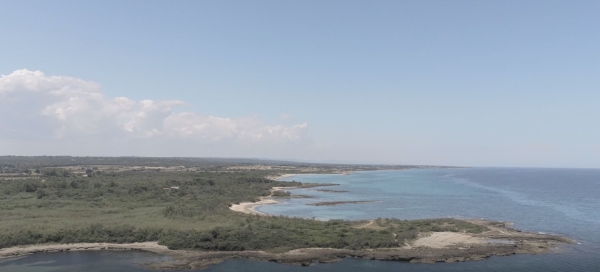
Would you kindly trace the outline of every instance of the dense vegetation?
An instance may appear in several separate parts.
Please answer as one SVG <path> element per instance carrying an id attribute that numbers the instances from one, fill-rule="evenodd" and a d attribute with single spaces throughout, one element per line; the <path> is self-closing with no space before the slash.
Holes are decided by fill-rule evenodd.
<path id="1" fill-rule="evenodd" d="M 357 225 L 366 223 L 333 220 L 326 222 L 304 219 L 281 217 L 265 217 L 236 213 L 229 210 L 231 203 L 254 201 L 259 197 L 270 195 L 269 189 L 275 186 L 300 186 L 299 182 L 281 182 L 264 178 L 277 173 L 268 170 L 218 171 L 212 165 L 192 171 L 161 172 L 157 171 L 135 171 L 103 172 L 84 167 L 83 173 L 77 174 L 67 169 L 39 165 L 39 176 L 15 180 L 0 180 L 0 247 L 40 243 L 109 242 L 123 243 L 128 242 L 158 241 L 172 249 L 191 248 L 207 250 L 284 250 L 304 247 L 365 248 L 389 247 L 403 244 L 406 239 L 412 239 L 420 231 L 438 230 L 480 232 L 479 227 L 466 222 L 448 219 L 412 221 L 388 220 L 378 220 L 375 228 L 358 228 Z M 278 196 L 290 196 L 285 191 Z"/>
<path id="2" fill-rule="evenodd" d="M 327 164 L 281 161 L 258 159 L 236 158 L 195 158 L 173 157 L 169 158 L 159 157 L 83 157 L 61 156 L 37 156 L 33 157 L 23 156 L 0 156 L 0 170 L 7 172 L 19 172 L 19 170 L 40 168 L 45 167 L 54 167 L 88 165 L 140 166 L 161 166 L 166 167 L 173 166 L 200 167 L 204 169 L 220 169 L 231 166 L 243 166 L 264 165 L 284 167 L 305 168 L 316 168 L 315 170 L 326 172 L 333 170 L 346 171 L 371 170 L 396 169 L 403 169 L 419 167 L 436 167 L 434 166 L 387 165 L 363 165 L 341 164 Z"/>

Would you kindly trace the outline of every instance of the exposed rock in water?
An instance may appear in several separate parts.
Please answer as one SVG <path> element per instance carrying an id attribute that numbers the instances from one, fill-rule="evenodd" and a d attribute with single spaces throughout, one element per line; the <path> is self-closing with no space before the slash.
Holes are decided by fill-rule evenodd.
<path id="1" fill-rule="evenodd" d="M 313 206 L 331 206 L 347 204 L 355 204 L 370 203 L 374 201 L 332 201 L 328 202 L 320 202 L 309 204 L 306 205 Z"/>
<path id="2" fill-rule="evenodd" d="M 339 190 L 323 189 L 318 189 L 315 191 L 323 192 L 338 193 L 345 193 L 349 191 L 343 190 Z"/>

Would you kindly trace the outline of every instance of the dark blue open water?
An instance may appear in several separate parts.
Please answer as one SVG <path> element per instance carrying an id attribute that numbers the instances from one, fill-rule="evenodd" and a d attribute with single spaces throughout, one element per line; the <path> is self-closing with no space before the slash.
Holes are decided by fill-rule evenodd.
<path id="1" fill-rule="evenodd" d="M 344 219 L 371 219 L 379 217 L 392 217 L 406 219 L 449 217 L 462 218 L 482 218 L 514 222 L 514 227 L 526 230 L 564 235 L 578 241 L 582 244 L 563 246 L 558 253 L 490 258 L 482 261 L 447 264 L 416 264 L 355 260 L 349 259 L 333 264 L 320 264 L 309 267 L 297 267 L 272 263 L 242 260 L 231 260 L 202 271 L 358 271 L 594 271 L 600 271 L 600 169 L 536 169 L 502 168 L 473 168 L 469 169 L 437 169 L 394 171 L 360 172 L 349 175 L 310 175 L 290 177 L 285 179 L 309 182 L 339 183 L 340 186 L 327 188 L 347 191 L 347 193 L 328 193 L 316 191 L 318 188 L 292 190 L 294 194 L 303 194 L 315 196 L 311 199 L 292 199 L 280 204 L 263 206 L 258 209 L 265 213 L 323 219 L 339 218 Z M 134 263 L 158 257 L 154 255 L 141 253 L 109 252 L 80 252 L 76 253 L 66 253 L 39 254 L 20 259 L 0 262 L 0 271 L 147 271 L 136 267 Z M 307 206 L 308 203 L 333 200 L 369 200 L 373 203 L 333 206 Z"/>

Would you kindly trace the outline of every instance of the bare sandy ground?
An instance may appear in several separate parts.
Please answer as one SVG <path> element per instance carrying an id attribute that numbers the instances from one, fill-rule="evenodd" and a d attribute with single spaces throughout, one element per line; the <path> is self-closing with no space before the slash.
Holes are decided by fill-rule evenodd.
<path id="1" fill-rule="evenodd" d="M 82 243 L 66 244 L 44 245 L 20 246 L 0 249 L 0 259 L 22 256 L 42 252 L 78 251 L 109 250 L 137 250 L 146 251 L 164 254 L 171 252 L 166 246 L 160 245 L 156 242 L 145 242 L 141 243 L 116 244 L 112 243 Z"/>
<path id="2" fill-rule="evenodd" d="M 281 174 L 283 175 L 275 176 L 271 179 L 275 180 L 278 180 L 284 178 L 294 176 L 298 174 Z"/>
<path id="3" fill-rule="evenodd" d="M 486 240 L 479 237 L 475 237 L 471 235 L 463 233 L 449 232 L 435 232 L 425 236 L 421 237 L 414 242 L 412 246 L 417 247 L 442 248 L 462 244 L 479 244 L 486 243 Z"/>

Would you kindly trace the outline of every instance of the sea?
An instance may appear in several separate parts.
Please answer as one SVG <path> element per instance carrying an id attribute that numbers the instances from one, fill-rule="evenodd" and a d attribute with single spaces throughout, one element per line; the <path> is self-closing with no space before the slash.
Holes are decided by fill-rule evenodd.
<path id="1" fill-rule="evenodd" d="M 560 246 L 555 252 L 541 255 L 524 255 L 493 257 L 479 261 L 454 263 L 417 264 L 383 261 L 375 261 L 347 258 L 339 262 L 330 264 L 318 264 L 308 267 L 302 267 L 259 261 L 232 259 L 199 271 L 213 272 L 222 271 L 283 271 L 287 272 L 298 271 L 306 272 L 321 271 L 546 271 L 600 271 L 600 169 L 482 168 L 453 168 L 449 169 L 416 169 L 393 171 L 374 171 L 356 172 L 349 175 L 300 175 L 287 177 L 282 180 L 310 183 L 335 183 L 339 186 L 291 189 L 292 194 L 312 196 L 308 198 L 282 199 L 280 204 L 260 206 L 257 210 L 268 214 L 324 220 L 333 219 L 356 220 L 382 218 L 415 219 L 438 218 L 489 219 L 514 223 L 513 228 L 534 232 L 562 235 L 577 240 L 577 244 Z M 139 252 L 67 252 L 38 254 L 22 258 L 0 261 L 0 272 L 82 271 L 154 271 L 142 268 L 137 264 L 167 258 L 156 254 Z M 327 206 L 314 206 L 306 205 L 323 201 L 369 201 L 368 203 Z M 347 192 L 324 192 L 319 189 L 329 189 Z"/>

